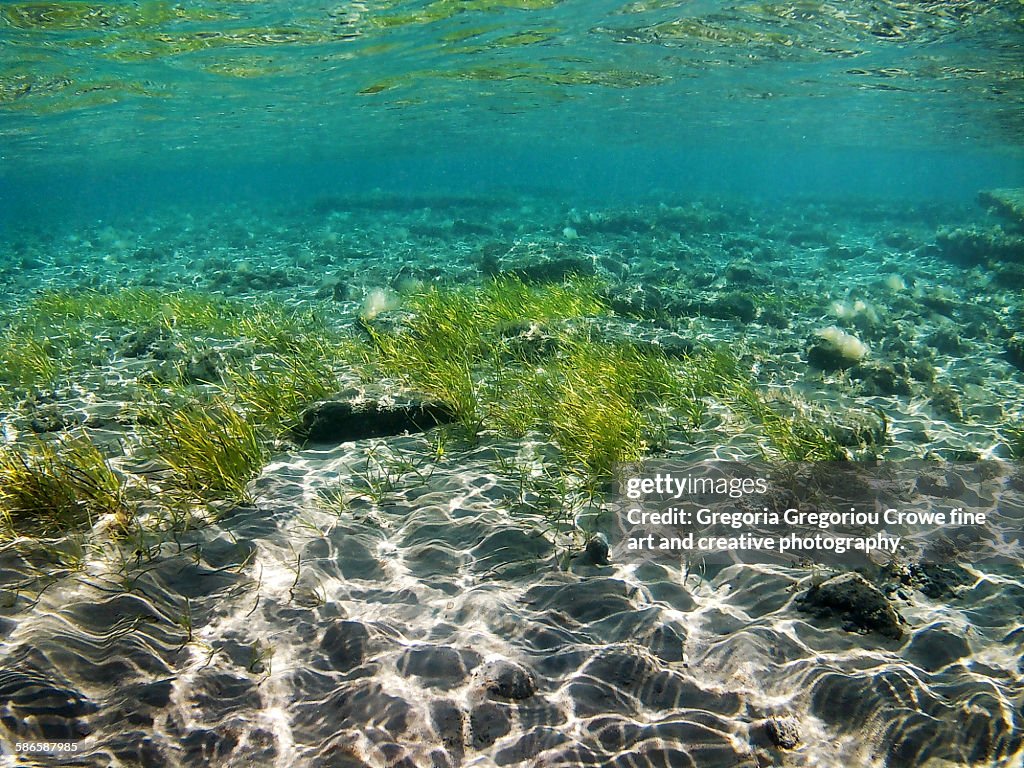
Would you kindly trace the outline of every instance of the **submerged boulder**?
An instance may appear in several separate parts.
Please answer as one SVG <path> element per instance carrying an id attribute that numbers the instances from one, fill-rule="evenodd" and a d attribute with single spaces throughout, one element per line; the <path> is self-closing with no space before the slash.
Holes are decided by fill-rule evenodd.
<path id="1" fill-rule="evenodd" d="M 1024 188 L 1005 188 L 979 192 L 978 199 L 980 203 L 988 208 L 994 213 L 1002 217 L 1017 228 L 1024 228 Z"/>
<path id="2" fill-rule="evenodd" d="M 796 718 L 786 716 L 782 717 L 770 717 L 765 724 L 765 730 L 772 743 L 783 749 L 794 749 L 800 742 L 799 724 Z"/>
<path id="3" fill-rule="evenodd" d="M 813 586 L 798 600 L 802 609 L 822 618 L 838 618 L 847 631 L 865 633 L 873 632 L 898 640 L 903 634 L 901 617 L 893 608 L 884 594 L 858 573 L 845 573 Z"/>
<path id="4" fill-rule="evenodd" d="M 399 397 L 366 397 L 361 395 L 349 397 L 341 396 L 315 403 L 304 411 L 299 424 L 294 431 L 297 437 L 312 443 L 340 443 L 376 437 L 385 437 L 425 431 L 436 426 L 454 421 L 455 415 L 448 406 L 438 401 L 410 394 Z"/>

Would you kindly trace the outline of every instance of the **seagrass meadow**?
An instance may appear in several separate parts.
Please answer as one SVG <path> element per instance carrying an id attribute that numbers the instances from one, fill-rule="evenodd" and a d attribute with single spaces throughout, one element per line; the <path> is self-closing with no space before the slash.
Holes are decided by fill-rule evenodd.
<path id="1" fill-rule="evenodd" d="M 1013 768 L 1024 758 L 1024 181 L 1023 5 L 1015 1 L 760 3 L 576 0 L 127 3 L 0 3 L 0 758 L 5 765 L 359 767 Z M 714 477 L 737 493 L 630 496 L 623 491 L 670 478 Z M 704 549 L 646 553 L 635 543 L 652 533 L 722 542 Z M 727 543 L 789 536 L 827 541 L 816 549 L 755 551 Z M 672 503 L 672 528 L 630 524 L 630 509 Z M 822 524 L 771 527 L 790 508 Z M 864 552 L 837 543 L 886 539 L 893 548 Z M 722 513 L 715 526 L 689 522 L 700 505 Z"/>

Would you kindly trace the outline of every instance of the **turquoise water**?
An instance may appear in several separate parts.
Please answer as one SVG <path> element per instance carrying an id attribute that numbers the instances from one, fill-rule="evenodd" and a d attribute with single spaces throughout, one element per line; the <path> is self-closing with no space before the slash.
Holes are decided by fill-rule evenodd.
<path id="1" fill-rule="evenodd" d="M 5 3 L 0 12 L 4 64 L 0 92 L 4 210 L 22 207 L 27 196 L 41 206 L 87 201 L 116 208 L 127 202 L 232 195 L 288 196 L 311 191 L 384 188 L 405 191 L 539 189 L 566 195 L 628 199 L 657 190 L 688 194 L 936 197 L 966 199 L 979 187 L 1019 185 L 1024 172 L 1021 154 L 1021 10 L 1018 2 L 840 3 L 590 2 L 437 0 L 417 3 L 160 3 Z"/>
<path id="2" fill-rule="evenodd" d="M 0 2 L 0 761 L 7 765 L 409 768 L 614 766 L 624 768 L 1018 768 L 1024 754 L 1024 429 L 1024 4 L 1016 0 L 713 2 L 702 0 L 532 0 L 93 2 Z M 747 480 L 754 492 L 651 494 L 627 501 L 616 489 L 655 474 Z M 664 553 L 637 544 L 654 537 L 724 543 Z M 677 503 L 671 522 L 630 523 L 633 502 L 656 514 Z M 837 523 L 786 524 L 788 508 Z M 694 524 L 697 503 L 725 516 Z M 791 550 L 763 548 L 790 536 Z"/>

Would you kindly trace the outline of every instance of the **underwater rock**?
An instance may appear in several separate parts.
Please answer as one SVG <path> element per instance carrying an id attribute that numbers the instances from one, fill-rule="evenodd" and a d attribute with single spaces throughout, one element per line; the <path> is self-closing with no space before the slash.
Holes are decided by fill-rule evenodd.
<path id="1" fill-rule="evenodd" d="M 963 421 L 963 412 L 960 398 L 956 391 L 947 385 L 936 386 L 929 399 L 930 404 L 937 414 L 957 422 Z"/>
<path id="2" fill-rule="evenodd" d="M 938 600 L 958 597 L 963 588 L 972 584 L 975 580 L 965 569 L 955 562 L 941 564 L 929 561 L 921 561 L 899 568 L 895 574 L 900 585 L 919 591 L 931 599 Z"/>
<path id="3" fill-rule="evenodd" d="M 879 447 L 888 444 L 890 440 L 888 420 L 881 409 L 851 411 L 826 417 L 825 433 L 842 446 L 852 448 L 871 446 Z"/>
<path id="4" fill-rule="evenodd" d="M 127 358 L 135 358 L 150 357 L 157 360 L 166 360 L 176 351 L 169 331 L 161 325 L 152 325 L 137 329 L 126 334 L 118 342 L 121 348 L 121 354 Z"/>
<path id="5" fill-rule="evenodd" d="M 801 609 L 811 613 L 820 618 L 840 618 L 845 630 L 863 633 L 874 632 L 895 639 L 902 637 L 901 619 L 882 592 L 857 573 L 845 573 L 813 586 L 801 597 L 797 599 Z"/>
<path id="6" fill-rule="evenodd" d="M 766 280 L 765 276 L 749 261 L 741 260 L 729 264 L 724 271 L 724 277 L 731 284 L 742 284 L 762 286 Z"/>
<path id="7" fill-rule="evenodd" d="M 957 330 L 953 327 L 948 326 L 944 326 L 937 329 L 926 338 L 926 343 L 942 354 L 953 355 L 961 355 L 966 351 L 967 347 Z"/>
<path id="8" fill-rule="evenodd" d="M 867 356 L 868 348 L 857 338 L 834 326 L 829 327 L 816 331 L 814 339 L 807 350 L 807 359 L 810 364 L 824 371 L 832 371 L 843 370 L 853 367 Z"/>
<path id="9" fill-rule="evenodd" d="M 334 301 L 345 301 L 349 296 L 349 285 L 343 277 L 336 275 L 331 275 L 323 279 L 315 294 L 316 298 L 325 299 L 330 299 Z"/>
<path id="10" fill-rule="evenodd" d="M 572 254 L 553 256 L 540 254 L 527 256 L 513 255 L 499 258 L 485 257 L 481 262 L 480 267 L 485 274 L 493 276 L 515 276 L 526 282 L 558 282 L 572 276 L 594 276 L 598 270 L 593 259 L 582 254 Z"/>
<path id="11" fill-rule="evenodd" d="M 506 700 L 522 700 L 532 697 L 537 691 L 537 684 L 531 672 L 518 664 L 504 659 L 497 659 L 484 664 L 476 673 L 476 679 L 479 687 L 491 697 Z"/>
<path id="12" fill-rule="evenodd" d="M 587 541 L 581 560 L 587 564 L 598 565 L 607 565 L 611 562 L 609 558 L 610 546 L 607 537 L 602 533 L 597 533 Z"/>
<path id="13" fill-rule="evenodd" d="M 994 271 L 995 275 L 994 285 L 1015 290 L 1019 290 L 1024 289 L 1024 263 L 1008 263 L 997 267 Z"/>
<path id="14" fill-rule="evenodd" d="M 1020 333 L 1015 333 L 1005 342 L 1005 347 L 1007 359 L 1016 367 L 1024 371 L 1024 336 Z"/>
<path id="15" fill-rule="evenodd" d="M 752 297 L 747 294 L 738 291 L 734 291 L 722 295 L 708 303 L 701 306 L 702 313 L 710 317 L 720 319 L 735 319 L 745 323 L 752 322 L 757 316 L 757 306 Z"/>
<path id="16" fill-rule="evenodd" d="M 457 705 L 450 701 L 441 699 L 430 702 L 430 717 L 432 726 L 444 747 L 456 757 L 462 758 L 464 743 L 464 715 Z"/>
<path id="17" fill-rule="evenodd" d="M 302 413 L 300 425 L 294 430 L 296 436 L 309 442 L 322 444 L 347 442 L 375 437 L 384 437 L 425 431 L 433 427 L 453 421 L 454 415 L 450 408 L 442 403 L 412 395 L 405 395 L 402 400 L 368 399 L 336 399 L 319 401 L 308 408 Z"/>
<path id="18" fill-rule="evenodd" d="M 976 227 L 939 230 L 936 235 L 936 244 L 941 254 L 947 258 L 963 263 L 974 264 L 990 259 L 1010 261 L 1024 261 L 1024 236 L 1008 234 L 999 226 L 987 230 Z"/>
<path id="19" fill-rule="evenodd" d="M 771 717 L 765 724 L 765 730 L 768 737 L 777 747 L 784 749 L 793 749 L 800 741 L 798 722 L 793 717 Z"/>
<path id="20" fill-rule="evenodd" d="M 860 388 L 862 393 L 869 396 L 882 395 L 906 395 L 911 393 L 911 386 L 907 376 L 908 371 L 904 370 L 898 371 L 893 365 L 877 363 L 858 364 L 849 370 L 851 378 L 860 382 Z M 905 370 L 907 366 L 900 366 Z"/>
<path id="21" fill-rule="evenodd" d="M 60 405 L 51 403 L 38 406 L 30 413 L 27 422 L 28 429 L 37 434 L 43 434 L 59 432 L 82 423 L 84 418 L 80 414 L 73 412 L 65 412 Z M 16 422 L 21 423 L 21 418 Z"/>
<path id="22" fill-rule="evenodd" d="M 979 192 L 978 199 L 979 203 L 988 208 L 992 212 L 1002 217 L 1018 229 L 1024 227 L 1024 188 L 1003 188 Z"/>

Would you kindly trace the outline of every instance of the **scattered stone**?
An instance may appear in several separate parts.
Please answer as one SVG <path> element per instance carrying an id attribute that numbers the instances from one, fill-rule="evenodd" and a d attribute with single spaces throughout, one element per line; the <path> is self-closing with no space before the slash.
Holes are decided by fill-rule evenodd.
<path id="1" fill-rule="evenodd" d="M 889 424 L 882 409 L 852 411 L 839 415 L 833 414 L 826 420 L 825 432 L 843 447 L 858 448 L 869 446 L 882 446 L 889 443 Z"/>
<path id="2" fill-rule="evenodd" d="M 848 631 L 863 633 L 875 632 L 889 638 L 898 639 L 903 635 L 900 616 L 891 606 L 885 595 L 858 573 L 845 573 L 813 586 L 798 600 L 802 608 L 820 618 L 839 618 L 843 623 L 843 628 Z"/>
<path id="3" fill-rule="evenodd" d="M 214 350 L 204 350 L 191 355 L 178 369 L 181 382 L 187 384 L 216 383 L 222 381 L 222 372 L 224 361 L 220 354 Z"/>
<path id="4" fill-rule="evenodd" d="M 753 284 L 762 282 L 763 278 L 751 263 L 746 261 L 740 261 L 729 264 L 724 273 L 725 279 L 732 284 Z"/>
<path id="5" fill-rule="evenodd" d="M 778 747 L 784 749 L 793 749 L 800 741 L 799 725 L 797 719 L 790 717 L 771 717 L 765 724 L 765 730 L 770 740 Z"/>
<path id="6" fill-rule="evenodd" d="M 607 537 L 602 533 L 597 533 L 587 541 L 581 561 L 587 564 L 596 565 L 609 565 L 610 561 L 609 557 L 610 547 Z"/>
<path id="7" fill-rule="evenodd" d="M 430 705 L 431 722 L 435 732 L 439 736 L 444 747 L 456 757 L 462 757 L 464 744 L 464 717 L 462 712 L 453 702 L 446 700 L 433 700 Z"/>
<path id="8" fill-rule="evenodd" d="M 928 344 L 936 349 L 939 353 L 950 355 L 959 355 L 963 354 L 967 347 L 960 335 L 955 328 L 948 326 L 943 326 L 938 329 L 928 336 L 926 340 Z"/>
<path id="9" fill-rule="evenodd" d="M 476 673 L 478 684 L 490 697 L 506 700 L 521 700 L 529 698 L 537 692 L 536 682 L 531 672 L 516 663 L 502 659 L 486 662 Z"/>
<path id="10" fill-rule="evenodd" d="M 135 358 L 150 357 L 157 360 L 166 360 L 175 349 L 168 330 L 162 326 L 154 325 L 135 330 L 127 334 L 120 339 L 121 354 L 127 358 Z"/>
<path id="11" fill-rule="evenodd" d="M 908 367 L 910 375 L 913 379 L 920 382 L 927 383 L 934 381 L 936 374 L 936 370 L 933 364 L 928 360 L 922 358 L 918 358 L 910 362 Z"/>
<path id="12" fill-rule="evenodd" d="M 1014 290 L 1020 290 L 1024 289 L 1024 263 L 1011 263 L 998 266 L 994 271 L 995 274 L 994 285 L 998 287 L 1008 288 Z"/>
<path id="13" fill-rule="evenodd" d="M 300 424 L 295 431 L 297 436 L 309 442 L 322 444 L 347 442 L 375 437 L 384 437 L 425 431 L 438 425 L 454 421 L 454 414 L 449 407 L 439 402 L 409 394 L 398 400 L 374 399 L 334 399 L 317 402 L 311 406 L 302 414 Z"/>
<path id="14" fill-rule="evenodd" d="M 958 597 L 963 588 L 972 584 L 975 578 L 956 562 L 940 563 L 929 561 L 920 561 L 900 568 L 897 576 L 901 585 L 921 592 L 926 596 L 934 600 L 938 600 Z"/>
<path id="15" fill-rule="evenodd" d="M 959 475 L 952 471 L 946 472 L 939 470 L 931 472 L 923 472 L 915 482 L 915 492 L 918 494 L 947 499 L 964 499 L 967 492 L 966 483 Z"/>
<path id="16" fill-rule="evenodd" d="M 73 412 L 65 412 L 58 404 L 44 404 L 34 409 L 31 413 L 28 422 L 28 429 L 37 434 L 43 434 L 59 432 L 82 423 L 83 418 L 80 414 Z"/>
<path id="17" fill-rule="evenodd" d="M 349 295 L 348 283 L 341 277 L 335 275 L 326 277 L 322 282 L 315 294 L 316 298 L 326 299 L 330 299 L 334 301 L 344 301 L 348 299 Z"/>
<path id="18" fill-rule="evenodd" d="M 467 668 L 479 664 L 480 656 L 474 652 L 441 645 L 420 645 L 405 650 L 397 662 L 397 668 L 400 673 L 407 676 L 416 676 L 431 686 L 447 689 L 457 686 L 468 676 Z"/>
<path id="19" fill-rule="evenodd" d="M 869 396 L 884 395 L 906 395 L 911 393 L 911 386 L 906 374 L 902 375 L 891 365 L 879 363 L 867 363 L 854 366 L 850 371 L 851 378 L 859 381 L 862 393 Z"/>
<path id="20" fill-rule="evenodd" d="M 868 355 L 868 348 L 857 338 L 834 326 L 830 326 L 815 332 L 815 338 L 810 344 L 807 351 L 807 359 L 810 364 L 824 371 L 834 371 L 848 369 L 856 365 Z"/>

